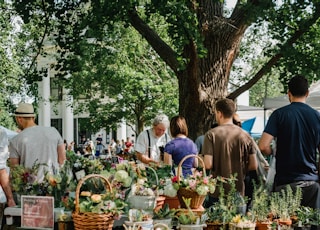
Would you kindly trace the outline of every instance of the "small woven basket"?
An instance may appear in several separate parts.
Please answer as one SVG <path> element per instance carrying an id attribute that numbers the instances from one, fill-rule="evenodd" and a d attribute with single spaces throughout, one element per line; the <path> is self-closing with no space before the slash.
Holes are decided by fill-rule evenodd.
<path id="1" fill-rule="evenodd" d="M 183 208 L 187 208 L 187 207 L 182 197 L 189 198 L 191 198 L 190 207 L 192 209 L 197 209 L 202 206 L 203 203 L 206 197 L 205 195 L 199 195 L 196 191 L 192 191 L 186 188 L 180 187 L 178 191 L 177 190 L 177 195 L 182 209 Z M 206 176 L 205 166 L 203 161 L 202 158 L 196 155 L 188 155 L 184 157 L 180 162 L 177 169 L 177 178 L 178 182 L 180 182 L 182 171 L 182 165 L 185 160 L 189 158 L 197 158 L 200 163 L 202 164 L 203 170 L 203 176 Z"/>
<path id="2" fill-rule="evenodd" d="M 75 210 L 72 215 L 75 230 L 112 230 L 113 225 L 114 221 L 113 214 L 111 213 L 100 214 L 88 212 L 82 213 L 80 213 L 79 202 L 79 197 L 80 189 L 83 183 L 88 179 L 96 177 L 101 179 L 104 180 L 106 189 L 108 189 L 111 193 L 112 189 L 112 188 L 108 180 L 104 177 L 98 174 L 90 174 L 81 179 L 78 184 L 76 189 L 75 200 Z"/>

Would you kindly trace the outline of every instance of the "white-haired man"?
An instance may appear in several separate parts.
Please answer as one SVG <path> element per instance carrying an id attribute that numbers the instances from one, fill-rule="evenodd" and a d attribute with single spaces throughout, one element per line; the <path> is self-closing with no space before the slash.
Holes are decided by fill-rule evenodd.
<path id="1" fill-rule="evenodd" d="M 167 116 L 163 114 L 159 114 L 161 115 L 157 115 L 153 121 L 152 128 L 151 128 L 140 133 L 135 144 L 135 149 L 137 159 L 142 162 L 146 164 L 154 163 L 156 164 L 161 161 L 161 154 L 163 154 L 164 147 L 171 139 L 169 135 L 166 132 L 169 126 L 170 122 Z"/>

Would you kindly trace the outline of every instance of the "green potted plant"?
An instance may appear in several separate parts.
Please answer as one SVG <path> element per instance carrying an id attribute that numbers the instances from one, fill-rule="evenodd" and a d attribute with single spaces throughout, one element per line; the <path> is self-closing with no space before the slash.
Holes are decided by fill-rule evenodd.
<path id="1" fill-rule="evenodd" d="M 169 204 L 165 203 L 167 204 L 164 204 L 163 208 L 161 208 L 157 210 L 155 209 L 153 212 L 153 222 L 154 224 L 159 223 L 163 223 L 167 225 L 168 227 L 172 227 L 172 219 L 174 216 L 176 212 L 176 210 L 174 209 L 170 209 Z"/>
<path id="2" fill-rule="evenodd" d="M 231 222 L 229 224 L 229 229 L 232 230 L 255 230 L 256 224 L 255 222 L 251 217 L 238 214 L 238 215 L 232 218 Z"/>
<path id="3" fill-rule="evenodd" d="M 312 225 L 319 226 L 320 224 L 320 213 L 319 211 L 309 207 L 301 206 L 297 211 L 297 221 L 292 225 L 294 225 L 294 229 L 305 230 L 310 229 Z"/>
<path id="4" fill-rule="evenodd" d="M 201 217 L 195 214 L 190 207 L 191 198 L 184 198 L 185 197 L 182 198 L 185 203 L 187 207 L 187 209 L 181 209 L 177 211 L 175 216 L 176 216 L 177 219 L 179 224 L 178 227 L 181 230 L 203 230 L 203 227 L 206 227 L 205 220 L 206 222 L 206 217 L 203 215 L 201 215 Z"/>
<path id="5" fill-rule="evenodd" d="M 273 216 L 273 217 L 281 228 L 286 229 L 287 227 L 292 225 L 292 216 L 296 215 L 297 210 L 299 209 L 302 196 L 302 191 L 300 187 L 296 187 L 296 189 L 295 194 L 289 184 L 286 187 L 279 192 L 275 192 L 271 194 L 270 206 L 270 210 Z"/>
<path id="6" fill-rule="evenodd" d="M 256 229 L 263 230 L 265 230 L 270 229 L 272 222 L 269 218 L 270 210 L 269 202 L 269 198 L 270 196 L 266 186 L 263 184 L 259 185 L 261 186 L 254 185 L 254 189 L 252 201 L 252 205 L 250 210 L 256 222 Z"/>

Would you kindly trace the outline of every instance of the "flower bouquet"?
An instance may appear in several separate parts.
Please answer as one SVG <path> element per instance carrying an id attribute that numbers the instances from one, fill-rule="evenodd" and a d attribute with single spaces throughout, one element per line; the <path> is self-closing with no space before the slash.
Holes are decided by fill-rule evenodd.
<path id="1" fill-rule="evenodd" d="M 32 167 L 33 168 L 27 168 L 22 165 L 18 165 L 11 168 L 10 178 L 13 191 L 19 196 L 24 195 L 29 195 L 44 196 L 48 195 L 54 197 L 55 207 L 60 207 L 61 205 L 62 199 L 68 189 L 72 186 L 70 174 L 68 172 L 68 168 L 65 166 L 60 168 L 59 170 L 54 168 L 50 170 L 45 171 L 45 177 L 40 179 L 38 177 L 38 173 L 40 166 L 48 166 L 45 164 L 41 164 L 36 161 Z"/>
<path id="2" fill-rule="evenodd" d="M 191 202 L 190 206 L 192 209 L 196 209 L 200 207 L 203 203 L 207 194 L 215 192 L 216 184 L 216 179 L 212 178 L 212 176 L 206 176 L 203 160 L 199 156 L 195 155 L 188 155 L 182 159 L 178 166 L 177 176 L 173 178 L 173 186 L 177 188 L 178 192 L 177 192 L 181 207 L 186 209 L 186 205 L 183 199 L 183 197 L 187 198 L 191 198 Z M 181 166 L 184 160 L 185 160 L 191 157 L 197 157 L 202 164 L 203 168 L 203 172 L 195 171 L 193 175 L 189 175 L 188 177 L 181 179 Z"/>
<path id="3" fill-rule="evenodd" d="M 114 219 L 118 219 L 126 206 L 126 204 L 122 199 L 117 199 L 111 185 L 107 179 L 101 175 L 97 174 L 90 174 L 81 179 L 77 186 L 76 192 L 75 203 L 75 209 L 72 216 L 74 222 L 74 226 L 76 230 L 94 229 L 98 229 L 107 230 L 112 229 Z M 106 193 L 102 194 L 93 194 L 88 191 L 82 191 L 80 194 L 80 190 L 83 184 L 89 179 L 96 179 L 99 178 L 103 180 L 104 182 Z"/>

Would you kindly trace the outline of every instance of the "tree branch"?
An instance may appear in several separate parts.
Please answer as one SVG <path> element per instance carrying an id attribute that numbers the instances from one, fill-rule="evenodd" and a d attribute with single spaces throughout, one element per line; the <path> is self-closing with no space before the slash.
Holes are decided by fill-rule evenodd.
<path id="1" fill-rule="evenodd" d="M 177 60 L 177 56 L 176 52 L 159 37 L 156 32 L 151 29 L 139 16 L 135 10 L 133 10 L 128 13 L 131 25 L 140 33 L 142 37 L 144 37 L 157 53 L 174 72 L 177 73 L 178 71 L 178 66 L 179 64 Z"/>
<path id="2" fill-rule="evenodd" d="M 274 55 L 255 75 L 254 77 L 245 84 L 228 95 L 228 98 L 233 99 L 233 100 L 243 93 L 244 92 L 248 90 L 259 80 L 278 62 L 283 55 L 282 50 L 283 50 L 287 47 L 292 47 L 293 44 L 309 30 L 312 25 L 316 23 L 320 16 L 320 5 L 319 2 L 314 13 L 313 17 L 308 20 L 299 27 L 300 29 L 295 32 L 290 39 L 288 39 L 286 43 L 283 44 L 281 48 L 279 53 Z"/>

